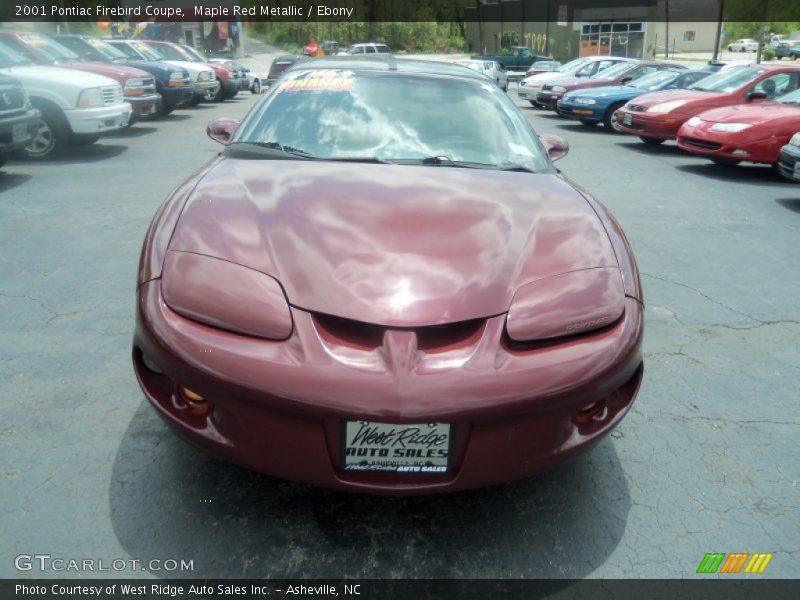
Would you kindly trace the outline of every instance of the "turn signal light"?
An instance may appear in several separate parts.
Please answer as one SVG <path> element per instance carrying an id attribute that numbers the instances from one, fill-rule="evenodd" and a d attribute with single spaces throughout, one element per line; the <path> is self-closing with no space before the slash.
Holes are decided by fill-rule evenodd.
<path id="1" fill-rule="evenodd" d="M 185 398 L 191 402 L 196 403 L 202 403 L 207 402 L 205 398 L 199 394 L 185 387 L 181 387 L 181 392 Z"/>

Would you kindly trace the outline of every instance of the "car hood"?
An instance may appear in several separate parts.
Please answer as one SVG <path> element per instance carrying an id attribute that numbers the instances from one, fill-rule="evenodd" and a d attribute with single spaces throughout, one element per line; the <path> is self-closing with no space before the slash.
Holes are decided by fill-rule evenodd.
<path id="1" fill-rule="evenodd" d="M 547 82 L 558 79 L 564 79 L 565 77 L 569 77 L 569 75 L 562 72 L 545 72 L 525 77 L 524 80 L 527 83 L 541 84 Z"/>
<path id="2" fill-rule="evenodd" d="M 633 98 L 643 93 L 641 90 L 625 86 L 601 86 L 603 87 L 592 88 L 577 91 L 575 96 L 587 97 L 597 99 L 614 99 Z"/>
<path id="3" fill-rule="evenodd" d="M 636 104 L 642 106 L 649 108 L 661 103 L 682 100 L 686 103 L 682 106 L 691 106 L 692 109 L 705 105 L 712 106 L 717 103 L 723 98 L 728 98 L 726 94 L 713 93 L 686 89 L 688 90 L 669 90 L 650 92 L 637 98 Z M 682 107 L 676 112 L 685 112 Z"/>
<path id="4" fill-rule="evenodd" d="M 99 87 L 119 84 L 116 80 L 98 74 L 60 67 L 31 65 L 5 68 L 0 71 L 19 79 L 27 87 L 34 86 L 48 88 L 55 84 L 71 89 L 83 89 L 89 87 Z"/>
<path id="5" fill-rule="evenodd" d="M 172 60 L 165 60 L 164 63 L 185 69 L 191 76 L 192 80 L 196 80 L 199 73 L 205 71 L 209 71 L 213 72 L 213 69 L 209 66 L 205 65 L 204 63 Z"/>
<path id="6" fill-rule="evenodd" d="M 303 309 L 388 326 L 417 326 L 449 323 L 500 314 L 508 310 L 515 291 L 523 284 L 558 274 L 596 267 L 617 267 L 616 257 L 602 223 L 584 197 L 557 175 L 452 168 L 303 161 L 223 159 L 207 172 L 188 199 L 170 242 L 170 251 L 192 252 L 219 258 L 272 275 L 281 283 L 291 304 Z"/>
<path id="7" fill-rule="evenodd" d="M 131 78 L 135 78 L 150 77 L 150 73 L 131 66 L 107 63 L 88 61 L 73 61 L 61 63 L 58 66 L 66 67 L 94 73 L 112 78 L 121 83 L 123 83 Z"/>
<path id="8" fill-rule="evenodd" d="M 756 104 L 736 105 L 706 111 L 699 116 L 705 121 L 714 122 L 747 123 L 756 125 L 778 120 L 785 121 L 787 125 L 796 126 L 800 118 L 800 106 L 768 102 Z"/>

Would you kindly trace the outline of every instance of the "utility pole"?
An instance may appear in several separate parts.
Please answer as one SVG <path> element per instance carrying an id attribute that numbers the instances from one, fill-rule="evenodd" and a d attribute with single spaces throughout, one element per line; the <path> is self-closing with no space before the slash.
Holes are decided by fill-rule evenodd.
<path id="1" fill-rule="evenodd" d="M 762 0 L 762 8 L 760 28 L 759 27 L 758 45 L 756 63 L 760 65 L 762 58 L 762 51 L 764 43 L 764 39 L 766 34 L 766 23 L 768 12 L 768 0 Z"/>
<path id="2" fill-rule="evenodd" d="M 724 15 L 724 0 L 718 0 L 719 4 L 718 17 L 715 40 L 715 44 L 713 54 L 713 61 L 717 61 L 719 57 L 719 53 L 721 44 L 721 34 L 723 25 Z"/>
<path id="3" fill-rule="evenodd" d="M 665 59 L 669 59 L 669 0 L 665 0 Z"/>

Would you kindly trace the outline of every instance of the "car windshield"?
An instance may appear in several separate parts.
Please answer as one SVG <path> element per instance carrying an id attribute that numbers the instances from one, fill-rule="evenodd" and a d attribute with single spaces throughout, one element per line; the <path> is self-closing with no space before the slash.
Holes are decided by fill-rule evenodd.
<path id="1" fill-rule="evenodd" d="M 158 61 L 165 59 L 162 55 L 154 50 L 146 44 L 141 42 L 133 41 L 134 42 L 129 42 L 130 46 L 133 50 L 133 53 L 137 53 L 146 60 Z M 121 50 L 126 51 L 125 45 L 121 45 Z"/>
<path id="2" fill-rule="evenodd" d="M 703 79 L 695 85 L 689 87 L 688 89 L 710 92 L 721 93 L 726 93 L 734 91 L 753 81 L 763 73 L 763 69 L 757 69 L 746 66 L 741 66 L 722 71 Z"/>
<path id="3" fill-rule="evenodd" d="M 77 60 L 79 56 L 61 44 L 42 35 L 25 33 L 26 34 L 20 34 L 20 38 L 26 43 L 34 47 L 48 58 L 51 62 Z"/>
<path id="4" fill-rule="evenodd" d="M 195 49 L 189 46 L 180 46 L 181 50 L 186 54 L 188 54 L 191 60 L 198 61 L 206 61 L 206 59 Z"/>
<path id="5" fill-rule="evenodd" d="M 633 63 L 629 62 L 621 62 L 617 64 L 609 67 L 591 76 L 590 79 L 613 79 L 629 70 Z"/>
<path id="6" fill-rule="evenodd" d="M 26 65 L 31 64 L 31 61 L 22 55 L 18 53 L 0 41 L 0 67 L 6 68 L 7 67 Z"/>
<path id="7" fill-rule="evenodd" d="M 800 89 L 798 89 L 783 95 L 775 99 L 776 102 L 784 104 L 800 104 Z"/>
<path id="8" fill-rule="evenodd" d="M 188 59 L 185 56 L 175 48 L 166 44 L 145 44 L 150 48 L 162 56 L 165 60 L 171 60 L 184 61 Z"/>
<path id="9" fill-rule="evenodd" d="M 94 38 L 85 38 L 84 41 L 100 54 L 108 60 L 118 60 L 126 58 L 126 55 L 118 49 L 110 44 L 102 40 Z"/>
<path id="10" fill-rule="evenodd" d="M 549 161 L 545 151 L 516 107 L 497 86 L 477 80 L 393 72 L 318 69 L 289 72 L 238 130 L 230 147 L 262 146 L 301 158 L 387 162 L 517 170 L 544 171 L 549 169 Z"/>
<path id="11" fill-rule="evenodd" d="M 563 65 L 556 70 L 559 72 L 570 72 L 578 68 L 589 61 L 587 57 L 575 59 Z"/>
<path id="12" fill-rule="evenodd" d="M 676 80 L 681 74 L 671 71 L 659 71 L 643 77 L 638 80 L 631 83 L 626 86 L 645 91 L 650 91 L 657 90 L 666 85 Z"/>

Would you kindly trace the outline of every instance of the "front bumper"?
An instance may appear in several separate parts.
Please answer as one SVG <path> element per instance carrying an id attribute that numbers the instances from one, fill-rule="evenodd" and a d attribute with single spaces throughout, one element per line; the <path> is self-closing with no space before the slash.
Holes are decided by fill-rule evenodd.
<path id="1" fill-rule="evenodd" d="M 800 182 L 800 148 L 792 145 L 786 145 L 781 150 L 779 154 L 778 167 L 780 174 L 791 181 Z"/>
<path id="2" fill-rule="evenodd" d="M 517 94 L 520 99 L 531 101 L 536 101 L 538 93 L 542 90 L 540 87 L 527 86 L 523 87 L 518 86 L 517 90 Z"/>
<path id="3" fill-rule="evenodd" d="M 598 105 L 585 105 L 568 103 L 562 98 L 557 104 L 557 108 L 562 116 L 592 122 L 598 122 L 602 121 L 605 113 L 605 109 L 596 107 Z"/>
<path id="4" fill-rule="evenodd" d="M 22 148 L 31 141 L 39 126 L 41 115 L 40 110 L 32 108 L 14 116 L 6 117 L 0 117 L 0 155 L 6 154 L 18 149 Z"/>
<path id="5" fill-rule="evenodd" d="M 564 93 L 560 93 L 543 90 L 537 94 L 536 98 L 536 102 L 541 105 L 553 110 L 556 110 L 558 102 L 564 95 Z"/>
<path id="6" fill-rule="evenodd" d="M 162 97 L 162 102 L 166 105 L 172 107 L 177 107 L 189 103 L 194 95 L 194 89 L 192 85 L 188 85 L 183 87 L 165 87 L 161 89 L 160 93 Z"/>
<path id="7" fill-rule="evenodd" d="M 94 108 L 77 108 L 64 111 L 72 132 L 76 134 L 96 134 L 115 130 L 125 126 L 128 122 L 133 109 L 129 103 L 123 102 L 117 105 Z"/>
<path id="8" fill-rule="evenodd" d="M 505 315 L 487 319 L 478 333 L 462 344 L 437 352 L 418 351 L 415 366 L 399 373 L 388 365 L 394 364 L 381 347 L 367 349 L 337 344 L 310 313 L 292 308 L 295 330 L 287 341 L 268 341 L 237 335 L 201 325 L 176 314 L 162 301 L 160 279 L 139 286 L 133 353 L 134 369 L 143 391 L 162 418 L 178 435 L 214 455 L 275 476 L 339 490 L 400 495 L 455 491 L 506 482 L 543 470 L 592 446 L 617 425 L 631 407 L 641 382 L 643 314 L 640 302 L 627 298 L 624 318 L 604 331 L 567 342 L 519 350 L 504 343 Z M 341 429 L 343 419 L 399 423 L 451 422 L 454 439 L 450 472 L 445 475 L 345 472 L 341 463 Z M 181 398 L 176 386 L 185 386 L 209 399 L 210 409 L 199 416 Z M 601 400 L 597 413 L 583 414 L 579 410 Z M 157 374 L 145 367 L 143 354 L 165 374 Z"/>
<path id="9" fill-rule="evenodd" d="M 249 87 L 247 79 L 230 77 L 226 80 L 221 80 L 222 87 L 225 92 L 240 91 L 249 89 Z"/>
<path id="10" fill-rule="evenodd" d="M 138 117 L 149 116 L 157 113 L 159 109 L 162 99 L 161 95 L 157 93 L 153 93 L 145 96 L 141 96 L 125 97 L 125 101 L 131 105 L 133 110 L 132 113 Z"/>
<path id="11" fill-rule="evenodd" d="M 616 112 L 618 129 L 629 134 L 644 137 L 667 140 L 675 140 L 680 127 L 691 117 L 682 115 L 670 114 L 650 114 L 646 112 L 638 112 L 629 110 L 623 107 Z M 625 123 L 626 115 L 629 115 L 629 123 Z"/>
<path id="12" fill-rule="evenodd" d="M 220 90 L 220 82 L 216 80 L 212 80 L 210 81 L 202 81 L 204 82 L 197 81 L 193 83 L 193 91 L 195 96 L 199 96 L 204 98 L 213 97 Z"/>
<path id="13" fill-rule="evenodd" d="M 774 164 L 778 162 L 778 157 L 781 147 L 788 142 L 788 139 L 778 139 L 771 137 L 764 139 L 742 141 L 741 134 L 717 132 L 711 131 L 709 126 L 700 125 L 692 128 L 685 126 L 680 129 L 677 141 L 678 146 L 682 149 L 693 154 L 710 157 L 716 157 L 757 163 Z"/>

